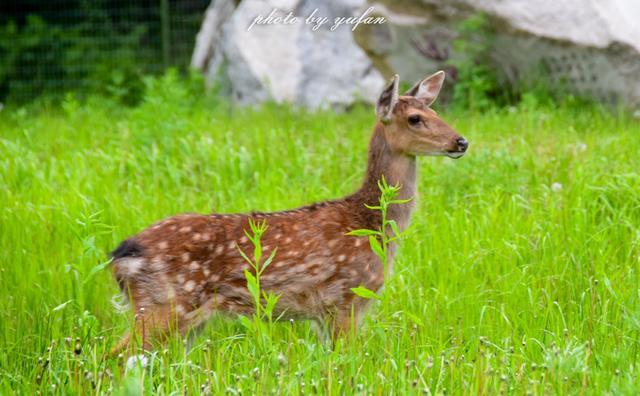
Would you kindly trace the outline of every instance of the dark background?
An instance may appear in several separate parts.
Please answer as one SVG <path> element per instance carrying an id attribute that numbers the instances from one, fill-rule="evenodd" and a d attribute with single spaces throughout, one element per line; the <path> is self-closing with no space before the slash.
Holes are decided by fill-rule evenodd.
<path id="1" fill-rule="evenodd" d="M 205 0 L 99 0 L 95 1 L 69 0 L 44 1 L 38 0 L 3 0 L 0 4 L 0 102 L 26 102 L 43 94 L 54 95 L 70 91 L 78 93 L 105 93 L 117 97 L 125 102 L 135 102 L 141 94 L 143 76 L 158 73 L 171 66 L 184 70 L 188 67 L 196 35 L 209 2 Z"/>

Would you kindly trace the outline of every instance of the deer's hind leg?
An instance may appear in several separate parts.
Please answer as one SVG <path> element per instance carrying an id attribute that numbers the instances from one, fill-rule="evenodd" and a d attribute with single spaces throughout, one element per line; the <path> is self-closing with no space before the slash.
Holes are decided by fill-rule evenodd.
<path id="1" fill-rule="evenodd" d="M 134 321 L 133 329 L 124 334 L 118 343 L 110 352 L 110 356 L 116 356 L 122 353 L 126 355 L 134 355 L 138 346 L 144 351 L 149 351 L 153 349 L 153 342 L 166 342 L 172 331 L 178 327 L 174 311 L 170 305 L 159 305 L 155 306 L 138 308 Z"/>
<path id="2" fill-rule="evenodd" d="M 126 333 L 111 352 L 112 357 L 125 352 L 128 356 L 136 353 L 136 339 L 140 340 L 139 344 L 143 352 L 153 350 L 154 343 L 167 343 L 171 336 L 188 336 L 191 342 L 214 311 L 212 304 L 206 304 L 192 310 L 185 310 L 185 306 L 176 303 L 149 307 L 139 308 L 135 318 L 135 323 L 132 331 Z"/>

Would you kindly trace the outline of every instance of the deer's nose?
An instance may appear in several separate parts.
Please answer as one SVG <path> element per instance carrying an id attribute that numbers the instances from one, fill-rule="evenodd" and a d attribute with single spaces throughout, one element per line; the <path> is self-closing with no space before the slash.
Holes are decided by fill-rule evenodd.
<path id="1" fill-rule="evenodd" d="M 456 141 L 458 148 L 459 151 L 464 152 L 466 151 L 469 145 L 467 140 L 461 137 L 459 137 Z"/>

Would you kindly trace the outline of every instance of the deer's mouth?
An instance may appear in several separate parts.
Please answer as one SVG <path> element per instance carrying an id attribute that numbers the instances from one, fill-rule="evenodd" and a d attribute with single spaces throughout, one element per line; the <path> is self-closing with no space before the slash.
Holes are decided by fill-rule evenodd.
<path id="1" fill-rule="evenodd" d="M 465 151 L 454 151 L 450 152 L 447 152 L 445 155 L 450 158 L 457 159 L 461 157 L 465 154 Z"/>
<path id="2" fill-rule="evenodd" d="M 448 151 L 446 154 L 448 157 L 456 159 L 462 157 L 468 149 L 469 145 L 468 141 L 462 137 L 458 137 L 455 142 L 455 149 L 453 150 Z"/>

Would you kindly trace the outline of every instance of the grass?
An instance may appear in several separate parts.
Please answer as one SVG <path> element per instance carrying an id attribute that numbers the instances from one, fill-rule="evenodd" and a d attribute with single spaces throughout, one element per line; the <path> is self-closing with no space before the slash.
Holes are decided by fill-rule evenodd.
<path id="1" fill-rule="evenodd" d="M 135 393 L 326 394 L 607 394 L 636 394 L 640 389 L 638 359 L 640 327 L 639 275 L 640 231 L 640 126 L 638 121 L 594 107 L 567 104 L 553 108 L 528 105 L 479 113 L 443 113 L 443 117 L 472 143 L 468 155 L 461 159 L 421 158 L 418 205 L 394 266 L 395 271 L 355 339 L 332 348 L 321 342 L 307 322 L 287 322 L 264 326 L 260 335 L 237 320 L 216 317 L 189 345 L 177 338 L 151 358 L 149 367 L 124 372 L 122 360 L 102 358 L 132 320 L 115 312 L 110 302 L 118 287 L 105 264 L 107 252 L 125 237 L 166 216 L 182 212 L 280 210 L 346 194 L 356 188 L 363 175 L 373 110 L 359 107 L 348 113 L 306 112 L 272 104 L 256 109 L 233 109 L 215 101 L 193 100 L 188 89 L 173 81 L 159 81 L 138 108 L 128 109 L 94 99 L 83 105 L 69 98 L 60 109 L 3 110 L 0 120 L 0 393 L 49 394 Z"/>

